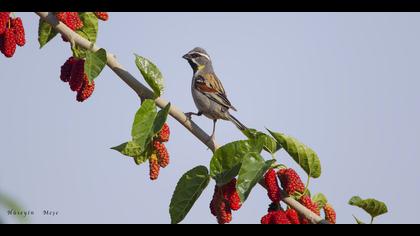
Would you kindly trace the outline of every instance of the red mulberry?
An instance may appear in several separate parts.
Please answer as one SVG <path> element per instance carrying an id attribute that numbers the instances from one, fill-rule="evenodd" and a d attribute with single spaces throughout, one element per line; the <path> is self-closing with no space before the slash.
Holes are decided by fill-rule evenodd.
<path id="1" fill-rule="evenodd" d="M 272 224 L 291 224 L 287 217 L 287 216 L 283 210 L 279 210 L 275 212 L 274 212 L 271 219 Z"/>
<path id="2" fill-rule="evenodd" d="M 16 44 L 21 47 L 25 45 L 26 42 L 25 37 L 25 32 L 22 21 L 20 17 L 18 17 L 16 18 L 11 20 L 11 27 L 14 31 L 15 36 Z"/>
<path id="3" fill-rule="evenodd" d="M 318 215 L 320 215 L 320 211 L 317 204 L 311 200 L 311 198 L 307 195 L 303 196 L 302 196 L 299 201 L 300 203 L 313 212 Z"/>
<path id="4" fill-rule="evenodd" d="M 82 59 L 77 59 L 73 66 L 71 73 L 71 78 L 69 82 L 71 90 L 74 91 L 78 91 L 82 88 L 84 80 L 84 74 L 85 76 L 84 69 L 84 65 L 85 61 Z"/>
<path id="5" fill-rule="evenodd" d="M 278 175 L 282 186 L 285 191 L 290 195 L 291 195 L 297 192 L 302 193 L 305 191 L 305 186 L 301 180 L 299 176 L 293 169 L 289 168 L 287 169 L 281 169 L 278 171 Z"/>
<path id="6" fill-rule="evenodd" d="M 236 191 L 236 179 L 232 179 L 232 181 L 225 185 L 220 187 L 219 186 L 215 186 L 213 197 L 210 203 L 210 209 L 212 214 L 216 217 L 219 224 L 223 224 L 231 222 L 232 218 L 232 210 L 236 211 L 240 209 L 241 203 L 238 193 Z"/>
<path id="7" fill-rule="evenodd" d="M 0 52 L 4 54 L 4 35 L 0 35 Z"/>
<path id="8" fill-rule="evenodd" d="M 77 59 L 73 58 L 75 57 L 71 57 L 62 65 L 61 69 L 60 78 L 63 82 L 69 82 L 71 77 L 71 74 L 73 66 L 75 63 Z"/>
<path id="9" fill-rule="evenodd" d="M 274 212 L 269 212 L 261 218 L 261 224 L 271 224 L 271 219 Z"/>
<path id="10" fill-rule="evenodd" d="M 231 210 L 228 205 L 223 199 L 219 199 L 219 204 L 217 204 L 216 209 L 217 216 L 217 220 L 219 224 L 223 224 L 230 223 L 232 219 L 232 214 Z"/>
<path id="11" fill-rule="evenodd" d="M 159 166 L 156 154 L 152 154 L 149 159 L 149 175 L 151 180 L 156 180 L 158 178 L 160 169 L 160 166 Z"/>
<path id="12" fill-rule="evenodd" d="M 217 212 L 216 209 L 219 199 L 218 193 L 219 194 L 220 194 L 219 189 L 219 188 L 216 184 L 214 191 L 213 197 L 210 203 L 210 207 L 211 213 L 213 216 L 217 216 Z"/>
<path id="13" fill-rule="evenodd" d="M 229 202 L 229 205 L 232 210 L 236 211 L 240 209 L 242 204 L 238 193 L 236 190 L 236 183 L 237 181 L 234 177 L 228 184 L 224 185 L 222 189 L 224 196 L 225 200 Z"/>
<path id="14" fill-rule="evenodd" d="M 318 215 L 320 215 L 320 211 L 317 204 L 311 200 L 311 198 L 307 195 L 303 195 L 299 200 L 300 203 L 311 211 Z M 308 219 L 302 216 L 301 219 L 301 224 L 308 224 L 310 223 Z"/>
<path id="15" fill-rule="evenodd" d="M 268 212 L 267 215 L 263 216 L 261 219 L 261 224 L 266 225 L 270 224 L 271 220 L 271 215 L 273 214 L 272 212 Z"/>
<path id="16" fill-rule="evenodd" d="M 168 142 L 170 137 L 170 129 L 168 124 L 166 123 L 165 123 L 158 135 L 157 140 L 159 140 L 161 142 Z"/>
<path id="17" fill-rule="evenodd" d="M 327 203 L 324 207 L 323 209 L 325 214 L 325 219 L 331 223 L 332 224 L 336 224 L 336 213 L 332 206 L 331 205 Z"/>
<path id="18" fill-rule="evenodd" d="M 231 195 L 229 199 L 229 203 L 232 210 L 235 211 L 239 210 L 240 209 L 242 205 L 239 195 L 237 191 L 234 191 Z"/>
<path id="19" fill-rule="evenodd" d="M 11 58 L 14 54 L 16 50 L 16 41 L 14 33 L 12 29 L 7 27 L 4 33 L 1 37 L 3 37 L 3 42 L 1 47 L 1 51 L 6 57 Z"/>
<path id="20" fill-rule="evenodd" d="M 0 12 L 0 35 L 2 35 L 5 31 L 8 26 L 8 24 L 10 17 L 9 18 L 10 12 Z"/>
<path id="21" fill-rule="evenodd" d="M 157 154 L 158 158 L 159 165 L 163 168 L 164 168 L 169 165 L 170 160 L 168 151 L 167 150 L 166 146 L 162 143 L 156 140 L 154 141 L 153 142 L 153 147 Z"/>
<path id="22" fill-rule="evenodd" d="M 55 15 L 59 21 L 63 22 L 64 24 L 67 20 L 67 12 L 56 12 Z"/>
<path id="23" fill-rule="evenodd" d="M 210 204 L 210 209 L 212 214 L 216 217 L 219 224 L 223 224 L 230 223 L 232 219 L 232 213 L 230 208 L 226 200 L 223 195 L 222 191 L 222 187 L 215 186 L 213 198 Z"/>
<path id="24" fill-rule="evenodd" d="M 77 93 L 77 95 L 76 100 L 79 102 L 83 102 L 89 98 L 93 93 L 95 88 L 95 84 L 93 80 L 90 84 L 89 81 L 89 80 L 86 74 L 84 74 L 83 80 L 83 84 L 81 88 Z"/>
<path id="25" fill-rule="evenodd" d="M 271 169 L 265 174 L 264 178 L 265 184 L 267 188 L 267 192 L 268 196 L 272 202 L 276 203 L 280 202 L 281 196 L 280 190 L 277 179 L 276 172 L 275 173 L 274 169 Z"/>
<path id="26" fill-rule="evenodd" d="M 273 211 L 269 212 L 264 216 L 261 219 L 261 224 L 291 224 L 286 214 L 283 210 L 276 210 L 278 211 Z"/>
<path id="27" fill-rule="evenodd" d="M 94 12 L 94 13 L 98 19 L 102 20 L 103 21 L 107 21 L 109 17 L 108 13 L 106 12 Z"/>
<path id="28" fill-rule="evenodd" d="M 57 12 L 56 15 L 57 19 L 59 20 L 67 26 L 74 31 L 83 28 L 84 25 L 80 18 L 78 14 L 78 12 Z M 63 35 L 62 38 L 65 42 L 69 42 L 68 41 Z"/>
<path id="29" fill-rule="evenodd" d="M 57 19 L 59 20 L 69 27 L 70 29 L 75 30 L 81 29 L 83 27 L 83 23 L 80 19 L 78 12 L 57 12 L 56 15 Z"/>
<path id="30" fill-rule="evenodd" d="M 298 213 L 293 209 L 290 208 L 286 210 L 286 215 L 291 224 L 300 224 L 299 217 Z"/>
<path id="31" fill-rule="evenodd" d="M 67 12 L 67 20 L 74 26 L 74 30 L 78 30 L 82 28 L 83 28 L 84 25 L 79 16 L 78 12 Z"/>

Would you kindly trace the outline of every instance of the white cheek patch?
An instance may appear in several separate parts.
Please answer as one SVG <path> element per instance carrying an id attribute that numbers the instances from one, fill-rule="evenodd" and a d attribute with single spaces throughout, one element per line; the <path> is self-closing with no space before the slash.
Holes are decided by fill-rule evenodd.
<path id="1" fill-rule="evenodd" d="M 207 55 L 202 53 L 196 52 L 198 54 L 206 58 L 210 61 L 211 61 L 210 57 Z"/>
<path id="2" fill-rule="evenodd" d="M 199 65 L 195 59 L 193 58 L 189 59 L 196 65 L 198 66 Z"/>

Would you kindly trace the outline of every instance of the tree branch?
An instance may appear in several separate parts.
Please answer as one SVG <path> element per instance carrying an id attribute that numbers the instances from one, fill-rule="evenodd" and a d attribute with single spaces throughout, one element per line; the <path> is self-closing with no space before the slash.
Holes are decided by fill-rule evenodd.
<path id="1" fill-rule="evenodd" d="M 132 75 L 118 62 L 113 54 L 107 52 L 107 66 L 116 73 L 121 80 L 123 80 L 132 90 L 136 92 L 141 99 L 153 99 L 153 92 L 141 83 Z M 37 15 L 52 26 L 56 31 L 65 37 L 71 42 L 91 51 L 95 52 L 101 48 L 76 33 L 69 28 L 64 24 L 62 22 L 58 21 L 54 14 L 47 12 L 36 12 Z M 180 123 L 210 149 L 214 152 L 219 147 L 215 142 L 211 140 L 210 136 L 195 123 L 191 120 L 189 120 L 183 112 L 175 106 L 171 105 L 169 114 Z M 281 200 L 299 213 L 309 219 L 314 224 L 323 223 L 324 221 L 322 218 L 311 211 L 292 198 L 284 194 L 283 193 L 284 198 Z M 159 98 L 155 100 L 157 106 L 164 108 L 169 102 L 162 98 Z"/>

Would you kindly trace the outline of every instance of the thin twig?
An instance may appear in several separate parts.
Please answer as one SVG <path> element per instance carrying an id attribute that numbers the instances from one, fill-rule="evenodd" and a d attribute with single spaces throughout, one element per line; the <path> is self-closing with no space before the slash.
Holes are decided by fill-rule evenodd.
<path id="1" fill-rule="evenodd" d="M 132 90 L 136 92 L 141 99 L 149 99 L 153 98 L 153 92 L 141 83 L 132 75 L 118 62 L 113 54 L 107 52 L 107 66 L 116 73 L 120 79 L 122 79 Z M 52 26 L 59 33 L 73 42 L 82 47 L 93 52 L 95 52 L 100 49 L 97 45 L 93 44 L 89 41 L 73 31 L 64 24 L 57 20 L 54 14 L 47 12 L 36 12 L 37 15 Z M 172 104 L 169 114 L 180 123 L 210 149 L 214 152 L 219 147 L 210 137 L 210 136 L 195 123 L 191 120 L 179 109 Z M 292 198 L 284 194 L 282 200 L 284 202 L 299 213 L 309 219 L 314 224 L 321 223 L 323 219 L 308 209 Z M 160 108 L 164 108 L 169 102 L 162 98 L 155 99 L 155 102 Z"/>

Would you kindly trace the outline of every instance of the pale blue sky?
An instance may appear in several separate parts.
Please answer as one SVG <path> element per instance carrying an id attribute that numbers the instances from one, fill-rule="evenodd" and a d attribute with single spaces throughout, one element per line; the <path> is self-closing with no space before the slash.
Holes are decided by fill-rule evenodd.
<path id="1" fill-rule="evenodd" d="M 359 195 L 363 198 L 374 197 L 387 202 L 390 213 L 377 219 L 376 223 L 420 223 L 417 214 L 420 208 L 416 203 L 420 197 L 419 151 L 420 113 L 419 108 L 420 14 L 416 13 L 111 13 L 109 22 L 100 22 L 99 45 L 116 54 L 120 62 L 133 74 L 142 79 L 135 66 L 133 52 L 156 61 L 166 80 L 166 98 L 185 111 L 196 111 L 190 93 L 191 69 L 181 56 L 195 46 L 204 47 L 212 57 L 216 72 L 224 84 L 230 99 L 240 112 L 234 114 L 248 126 L 261 129 L 265 127 L 292 135 L 314 149 L 321 159 L 323 170 L 322 178 L 311 181 L 311 191 L 325 193 L 337 212 L 339 223 L 353 223 L 352 214 L 367 221 L 367 214 L 346 204 L 352 195 Z M 208 165 L 212 154 L 179 124 L 171 118 L 172 140 L 168 145 L 171 155 L 171 165 L 162 171 L 158 181 L 152 183 L 148 178 L 148 166 L 135 166 L 133 161 L 108 148 L 129 140 L 133 116 L 140 105 L 136 95 L 106 67 L 97 82 L 94 95 L 84 104 L 76 103 L 74 94 L 59 79 L 60 67 L 71 54 L 69 46 L 58 37 L 41 50 L 38 49 L 37 34 L 38 17 L 32 13 L 16 13 L 23 18 L 27 36 L 27 46 L 17 49 L 14 59 L 7 59 L 0 55 L 0 79 L 2 90 L 0 94 L 0 190 L 18 199 L 27 209 L 37 211 L 37 215 L 31 218 L 31 223 L 170 223 L 168 206 L 177 181 L 184 172 L 198 165 Z M 234 214 L 232 223 L 258 223 L 269 203 L 265 192 L 257 186 L 242 209 Z M 213 189 L 212 182 L 182 223 L 216 223 L 208 208 Z M 221 144 L 244 138 L 230 122 L 219 122 L 217 137 Z M 194 118 L 209 133 L 213 122 L 204 118 Z M 277 159 L 292 167 L 297 167 L 284 152 L 280 152 Z M 59 211 L 59 216 L 47 217 L 40 214 L 43 209 Z M 5 215 L 3 209 L 0 216 L 10 223 L 15 221 Z"/>

